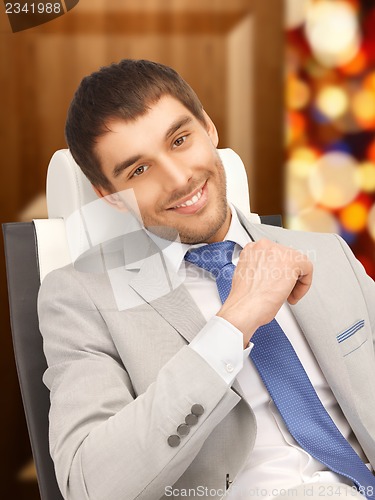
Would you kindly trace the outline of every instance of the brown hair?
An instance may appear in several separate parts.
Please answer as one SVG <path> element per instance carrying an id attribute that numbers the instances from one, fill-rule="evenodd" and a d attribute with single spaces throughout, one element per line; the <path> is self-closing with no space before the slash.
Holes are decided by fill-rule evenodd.
<path id="1" fill-rule="evenodd" d="M 132 121 L 143 115 L 164 95 L 170 95 L 178 100 L 198 119 L 205 124 L 202 106 L 196 94 L 177 72 L 165 65 L 145 60 L 137 60 L 125 59 L 117 63 L 103 68 L 84 78 L 80 84 L 69 107 L 65 130 L 66 139 L 73 157 L 92 184 L 109 189 L 112 185 L 103 173 L 99 162 L 94 152 L 96 138 L 108 132 L 106 125 L 110 119 L 117 118 L 127 121 Z"/>

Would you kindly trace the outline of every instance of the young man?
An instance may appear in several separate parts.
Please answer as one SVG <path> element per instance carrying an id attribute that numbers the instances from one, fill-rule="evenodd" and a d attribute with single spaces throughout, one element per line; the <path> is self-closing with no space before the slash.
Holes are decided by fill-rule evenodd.
<path id="1" fill-rule="evenodd" d="M 65 134 L 72 154 L 99 194 L 120 211 L 127 204 L 121 193 L 133 192 L 145 236 L 156 259 L 147 259 L 124 270 L 120 280 L 128 306 L 119 309 L 109 276 L 81 272 L 70 266 L 47 275 L 39 295 L 40 324 L 48 365 L 44 380 L 51 392 L 50 443 L 59 485 L 66 500 L 117 500 L 195 497 L 240 499 L 317 496 L 373 498 L 374 476 L 365 468 L 375 464 L 375 363 L 373 341 L 375 333 L 375 285 L 337 235 L 299 233 L 250 223 L 226 199 L 225 173 L 217 151 L 218 133 L 191 88 L 170 68 L 147 61 L 124 60 L 83 79 L 69 110 Z M 184 282 L 156 295 L 167 269 L 177 276 L 186 271 Z M 310 388 L 301 371 L 293 372 L 299 357 L 314 388 Z M 261 367 L 265 358 L 271 360 L 268 368 Z M 266 375 L 276 369 L 272 382 Z M 317 403 L 314 389 L 324 405 Z M 223 251 L 223 241 L 232 249 Z M 313 263 L 305 255 L 314 254 Z"/>

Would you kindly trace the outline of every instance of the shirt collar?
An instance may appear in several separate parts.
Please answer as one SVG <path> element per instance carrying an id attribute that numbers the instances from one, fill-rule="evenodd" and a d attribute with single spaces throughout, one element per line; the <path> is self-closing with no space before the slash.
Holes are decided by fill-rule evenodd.
<path id="1" fill-rule="evenodd" d="M 149 236 L 162 252 L 169 271 L 178 272 L 184 259 L 186 252 L 192 248 L 197 248 L 206 244 L 185 244 L 178 241 L 170 241 L 159 237 L 146 229 L 146 231 Z M 231 221 L 229 229 L 224 239 L 225 240 L 235 241 L 242 249 L 250 240 L 249 236 L 239 220 L 235 207 L 231 204 L 229 204 L 231 212 Z"/>

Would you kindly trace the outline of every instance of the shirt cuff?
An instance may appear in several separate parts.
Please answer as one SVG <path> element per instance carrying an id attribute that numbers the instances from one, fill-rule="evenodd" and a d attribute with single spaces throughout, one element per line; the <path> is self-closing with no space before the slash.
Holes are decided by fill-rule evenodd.
<path id="1" fill-rule="evenodd" d="M 188 346 L 196 351 L 222 378 L 230 387 L 243 365 L 244 360 L 252 348 L 243 349 L 243 333 L 226 320 L 217 316 L 212 317 L 205 326 L 192 341 Z"/>

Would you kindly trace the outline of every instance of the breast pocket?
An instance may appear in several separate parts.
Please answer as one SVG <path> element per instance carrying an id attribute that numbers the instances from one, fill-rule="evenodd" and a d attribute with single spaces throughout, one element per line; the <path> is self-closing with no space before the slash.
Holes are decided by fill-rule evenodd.
<path id="1" fill-rule="evenodd" d="M 367 339 L 365 328 L 365 320 L 358 320 L 352 325 L 340 333 L 336 338 L 340 346 L 344 356 L 346 356 L 350 354 L 359 348 L 366 343 Z"/>

